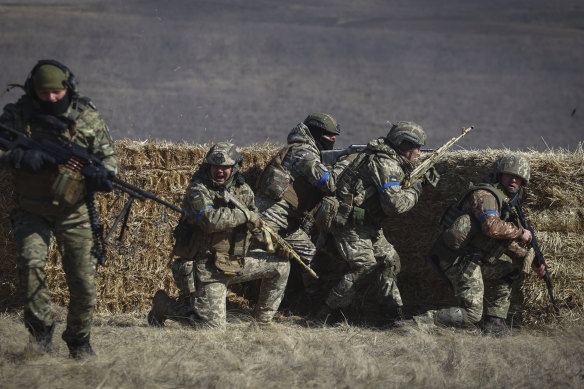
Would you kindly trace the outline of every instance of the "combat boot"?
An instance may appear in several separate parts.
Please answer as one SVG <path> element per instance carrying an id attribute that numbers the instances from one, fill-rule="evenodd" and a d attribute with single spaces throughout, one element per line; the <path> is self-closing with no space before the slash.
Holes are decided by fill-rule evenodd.
<path id="1" fill-rule="evenodd" d="M 49 326 L 45 325 L 42 321 L 34 319 L 26 322 L 26 326 L 31 334 L 31 338 L 27 349 L 36 353 L 50 353 L 54 352 L 54 347 L 52 343 L 52 338 L 54 331 L 55 327 L 55 323 Z"/>
<path id="2" fill-rule="evenodd" d="M 499 317 L 491 316 L 487 316 L 484 320 L 482 330 L 482 334 L 487 336 L 500 337 L 517 335 L 521 331 L 517 328 L 511 328 L 506 324 L 504 319 Z"/>
<path id="3" fill-rule="evenodd" d="M 164 326 L 164 323 L 170 313 L 168 308 L 170 304 L 174 302 L 172 298 L 163 290 L 158 290 L 155 294 L 153 298 L 153 303 L 152 308 L 148 314 L 148 318 L 147 318 L 149 325 L 154 326 L 160 327 Z"/>
<path id="4" fill-rule="evenodd" d="M 83 359 L 90 359 L 97 358 L 97 354 L 93 350 L 90 344 L 90 334 L 85 337 L 80 339 L 69 340 L 66 342 L 70 353 L 71 358 L 80 360 Z"/>

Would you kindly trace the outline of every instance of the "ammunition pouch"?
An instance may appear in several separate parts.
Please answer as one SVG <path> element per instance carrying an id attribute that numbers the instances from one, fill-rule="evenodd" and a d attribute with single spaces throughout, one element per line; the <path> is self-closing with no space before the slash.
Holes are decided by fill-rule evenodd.
<path id="1" fill-rule="evenodd" d="M 354 207 L 338 200 L 335 196 L 325 196 L 318 207 L 315 216 L 315 223 L 320 230 L 326 232 L 331 232 L 338 228 L 340 228 L 352 223 L 355 224 L 362 224 L 365 217 L 365 210 L 362 208 Z"/>
<path id="2" fill-rule="evenodd" d="M 82 197 L 84 189 L 84 178 L 81 172 L 72 170 L 63 165 L 58 165 L 58 174 L 51 188 L 51 193 L 53 197 L 53 205 L 57 206 L 59 205 L 70 206 L 76 204 Z"/>
<path id="3" fill-rule="evenodd" d="M 198 229 L 194 224 L 189 223 L 187 219 L 183 216 L 180 220 L 173 233 L 175 239 L 175 243 L 172 254 L 173 256 L 177 256 L 188 259 L 193 259 L 200 247 L 199 240 L 195 236 Z"/>
<path id="4" fill-rule="evenodd" d="M 231 255 L 218 252 L 214 252 L 214 263 L 217 269 L 221 271 L 223 274 L 228 275 L 235 276 L 240 275 L 244 267 L 244 257 L 242 256 Z"/>
<path id="5" fill-rule="evenodd" d="M 195 284 L 194 271 L 194 264 L 193 260 L 183 258 L 175 259 L 172 265 L 172 274 L 175 282 L 182 295 L 186 297 L 196 292 Z"/>
<path id="6" fill-rule="evenodd" d="M 291 179 L 290 175 L 286 170 L 280 169 L 275 164 L 270 164 L 264 170 L 258 181 L 258 188 L 260 188 L 261 192 L 274 200 L 278 201 L 282 199 L 289 188 Z"/>

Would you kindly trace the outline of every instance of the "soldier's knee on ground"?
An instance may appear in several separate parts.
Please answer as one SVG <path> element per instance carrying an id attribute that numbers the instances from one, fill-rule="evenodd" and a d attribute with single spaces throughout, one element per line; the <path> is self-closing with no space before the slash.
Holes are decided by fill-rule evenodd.
<path id="1" fill-rule="evenodd" d="M 465 310 L 461 308 L 457 307 L 452 307 L 450 308 L 442 309 L 436 312 L 434 319 L 435 319 L 435 324 L 444 326 L 463 327 L 471 324 L 468 320 L 468 318 Z"/>

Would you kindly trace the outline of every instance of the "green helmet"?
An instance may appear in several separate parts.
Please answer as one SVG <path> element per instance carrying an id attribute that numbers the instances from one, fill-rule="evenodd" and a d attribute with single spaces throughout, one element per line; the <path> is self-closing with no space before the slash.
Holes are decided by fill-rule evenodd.
<path id="1" fill-rule="evenodd" d="M 303 122 L 307 127 L 311 128 L 315 127 L 321 129 L 326 133 L 328 133 L 336 135 L 340 135 L 340 127 L 336 120 L 330 114 L 320 113 L 310 113 L 307 117 Z"/>
<path id="2" fill-rule="evenodd" d="M 395 124 L 393 124 L 387 136 L 388 142 L 394 147 L 398 147 L 405 141 L 410 143 L 417 147 L 425 146 L 426 137 L 425 133 L 421 126 L 413 122 L 407 121 L 400 121 Z"/>
<path id="3" fill-rule="evenodd" d="M 508 173 L 520 177 L 526 185 L 530 179 L 530 167 L 529 163 L 526 158 L 520 155 L 509 153 L 504 155 L 495 163 L 494 170 L 494 174 Z"/>
<path id="4" fill-rule="evenodd" d="M 212 146 L 208 152 L 205 158 L 206 162 L 212 165 L 229 166 L 237 165 L 241 163 L 243 158 L 240 149 L 235 145 L 231 143 L 225 142 L 219 142 Z"/>

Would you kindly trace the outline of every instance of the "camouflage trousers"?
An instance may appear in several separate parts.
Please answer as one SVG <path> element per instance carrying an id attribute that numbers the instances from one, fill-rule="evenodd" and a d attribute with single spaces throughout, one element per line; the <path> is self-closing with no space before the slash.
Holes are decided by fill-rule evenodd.
<path id="1" fill-rule="evenodd" d="M 212 260 L 200 260 L 195 263 L 196 292 L 190 295 L 190 306 L 203 325 L 220 329 L 226 329 L 226 306 L 227 290 L 230 285 L 261 279 L 261 283 L 258 300 L 253 313 L 256 320 L 263 322 L 270 322 L 277 311 L 283 297 L 290 269 L 290 263 L 262 250 L 256 249 L 249 251 L 244 260 L 244 266 L 239 276 L 229 276 L 219 273 Z"/>
<path id="2" fill-rule="evenodd" d="M 256 200 L 256 204 L 263 220 L 269 227 L 282 236 L 285 240 L 301 258 L 304 263 L 310 264 L 316 253 L 316 248 L 307 232 L 302 228 L 300 219 L 293 216 L 288 204 L 282 200 L 278 202 L 264 196 L 259 196 Z"/>
<path id="3" fill-rule="evenodd" d="M 357 290 L 363 283 L 376 277 L 379 284 L 378 299 L 382 309 L 394 309 L 403 305 L 396 279 L 400 269 L 400 260 L 398 254 L 385 237 L 381 228 L 371 225 L 361 225 L 343 229 L 334 234 L 335 246 L 340 256 L 348 264 L 348 270 L 330 292 L 325 303 L 331 308 L 342 308 L 347 306 L 354 300 Z"/>
<path id="4" fill-rule="evenodd" d="M 40 216 L 18 208 L 12 216 L 13 232 L 19 256 L 17 264 L 20 286 L 25 298 L 24 319 L 27 323 L 40 322 L 46 325 L 51 325 L 50 296 L 46 281 L 46 267 L 51 240 L 54 235 L 60 251 L 62 264 L 70 294 L 67 321 L 67 328 L 63 335 L 65 341 L 80 339 L 89 335 L 96 298 L 95 278 L 96 260 L 90 253 L 93 242 L 88 213 L 85 204 L 68 209 L 56 216 Z"/>
<path id="5" fill-rule="evenodd" d="M 509 310 L 513 286 L 519 281 L 522 275 L 523 259 L 514 259 L 504 254 L 491 264 L 483 263 L 479 260 L 467 258 L 462 260 L 457 264 L 448 269 L 445 273 L 454 287 L 455 295 L 459 306 L 440 310 L 433 310 L 414 318 L 418 322 L 428 322 L 435 324 L 464 326 L 478 323 L 482 318 L 485 307 L 487 315 L 506 319 Z M 456 312 L 461 317 L 451 317 L 450 312 Z M 485 286 L 490 293 L 485 294 Z"/>

